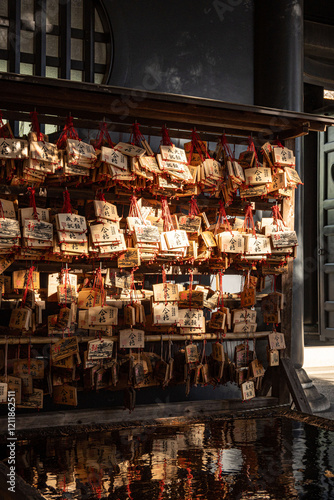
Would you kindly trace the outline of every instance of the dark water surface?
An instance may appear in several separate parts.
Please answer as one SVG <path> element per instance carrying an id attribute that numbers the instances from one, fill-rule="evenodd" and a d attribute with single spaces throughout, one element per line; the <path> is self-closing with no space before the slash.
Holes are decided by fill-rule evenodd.
<path id="1" fill-rule="evenodd" d="M 83 432 L 67 436 L 47 437 L 18 441 L 16 449 L 17 464 L 16 471 L 29 483 L 40 490 L 46 499 L 70 498 L 83 500 L 94 499 L 144 500 L 251 499 L 334 499 L 334 433 L 306 424 L 282 417 L 268 418 L 223 420 L 177 426 L 141 427 L 99 432 Z M 0 448 L 0 458 L 6 462 L 7 451 L 4 443 Z"/>

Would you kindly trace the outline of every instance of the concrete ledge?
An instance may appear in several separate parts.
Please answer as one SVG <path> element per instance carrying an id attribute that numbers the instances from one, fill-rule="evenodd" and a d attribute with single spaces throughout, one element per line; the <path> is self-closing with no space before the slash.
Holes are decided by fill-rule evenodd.
<path id="1" fill-rule="evenodd" d="M 242 411 L 269 408 L 278 404 L 278 399 L 273 397 L 257 397 L 245 402 L 236 399 L 224 400 L 196 401 L 177 403 L 166 403 L 137 406 L 131 413 L 127 410 L 121 408 L 107 409 L 71 410 L 66 411 L 38 413 L 34 414 L 16 416 L 16 432 L 21 431 L 29 431 L 35 429 L 75 426 L 86 426 L 98 424 L 119 424 L 144 421 L 159 422 L 163 419 L 174 417 L 180 419 L 223 414 L 230 414 L 236 411 Z M 0 433 L 5 435 L 7 432 L 7 418 L 3 416 L 0 420 Z"/>

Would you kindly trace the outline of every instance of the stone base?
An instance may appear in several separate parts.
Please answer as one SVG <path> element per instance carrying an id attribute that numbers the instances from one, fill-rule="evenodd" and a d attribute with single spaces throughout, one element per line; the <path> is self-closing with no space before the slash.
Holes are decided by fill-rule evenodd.
<path id="1" fill-rule="evenodd" d="M 297 368 L 296 370 L 297 374 L 309 403 L 313 413 L 324 412 L 328 410 L 331 405 L 329 401 L 323 394 L 319 393 L 317 389 L 314 385 L 312 381 L 308 376 L 306 372 L 303 368 Z"/>

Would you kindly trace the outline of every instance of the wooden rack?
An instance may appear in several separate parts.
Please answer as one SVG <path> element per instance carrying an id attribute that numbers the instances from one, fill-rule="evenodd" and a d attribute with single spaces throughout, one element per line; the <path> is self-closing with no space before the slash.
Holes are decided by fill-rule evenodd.
<path id="1" fill-rule="evenodd" d="M 326 117 L 280 110 L 228 103 L 215 100 L 106 86 L 5 73 L 0 73 L 1 108 L 5 119 L 13 120 L 30 121 L 29 112 L 36 108 L 40 123 L 64 125 L 66 117 L 71 113 L 75 128 L 97 129 L 100 121 L 104 119 L 108 122 L 110 131 L 129 133 L 131 124 L 137 119 L 140 124 L 142 134 L 160 137 L 161 126 L 165 124 L 169 129 L 172 138 L 191 139 L 191 129 L 195 126 L 204 140 L 216 141 L 224 131 L 229 142 L 237 144 L 247 144 L 247 137 L 251 134 L 256 144 L 262 144 L 268 140 L 277 139 L 284 141 L 289 148 L 294 149 L 294 139 L 307 134 L 311 131 L 324 131 L 328 125 L 334 125 L 334 119 Z M 290 262 L 286 273 L 279 276 L 278 287 L 285 295 L 285 306 L 280 330 L 285 334 L 288 357 L 291 350 L 292 263 Z M 147 334 L 144 339 L 149 342 L 157 342 L 161 340 L 218 340 L 219 334 L 186 335 Z M 54 343 L 57 339 L 45 337 L 1 337 L 0 344 L 43 344 Z M 223 339 L 230 340 L 264 338 L 271 332 L 261 331 L 254 334 L 227 334 Z M 92 189 L 70 189 L 71 198 L 91 200 L 96 196 Z M 0 194 L 25 194 L 25 188 L 6 186 L 0 186 Z M 46 188 L 42 196 L 59 197 L 64 189 L 51 186 Z M 127 197 L 117 197 L 112 193 L 105 193 L 106 200 L 122 204 L 128 202 Z M 198 206 L 212 206 L 218 202 L 203 196 L 198 196 Z M 259 199 L 254 201 L 257 210 L 270 210 L 272 205 Z M 241 201 L 238 206 L 230 207 L 228 214 L 243 214 L 244 205 Z M 283 200 L 282 205 L 283 214 L 287 215 L 290 211 L 293 201 Z M 92 268 L 92 264 L 74 264 L 74 266 Z M 80 337 L 80 342 L 86 342 L 93 337 Z M 161 266 L 155 266 L 151 271 L 160 272 Z M 40 262 L 39 267 L 42 272 L 46 265 Z M 52 263 L 52 266 L 59 268 L 60 264 Z M 203 273 L 210 271 L 203 266 Z M 111 337 L 115 342 L 118 337 Z M 183 198 L 185 204 L 188 199 Z"/>

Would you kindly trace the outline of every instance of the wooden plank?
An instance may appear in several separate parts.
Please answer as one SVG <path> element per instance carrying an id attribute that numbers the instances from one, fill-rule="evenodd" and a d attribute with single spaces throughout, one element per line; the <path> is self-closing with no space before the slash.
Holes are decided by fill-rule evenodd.
<path id="1" fill-rule="evenodd" d="M 312 414 L 312 411 L 301 384 L 298 377 L 295 369 L 290 358 L 286 357 L 287 358 L 281 358 L 280 361 L 281 374 L 284 376 L 288 386 L 297 410 L 307 413 Z"/>
<path id="2" fill-rule="evenodd" d="M 137 406 L 133 412 L 125 412 L 123 408 L 105 409 L 73 410 L 69 412 L 65 411 L 50 412 L 34 414 L 16 415 L 16 431 L 30 430 L 51 427 L 56 427 L 78 425 L 114 424 L 144 421 L 151 421 L 158 422 L 171 417 L 187 420 L 189 418 L 210 415 L 228 414 L 237 411 L 272 407 L 278 404 L 277 398 L 267 397 L 268 398 L 256 397 L 245 404 L 241 399 L 198 401 L 175 403 L 161 403 Z M 0 417 L 0 432 L 7 432 L 7 418 Z"/>

